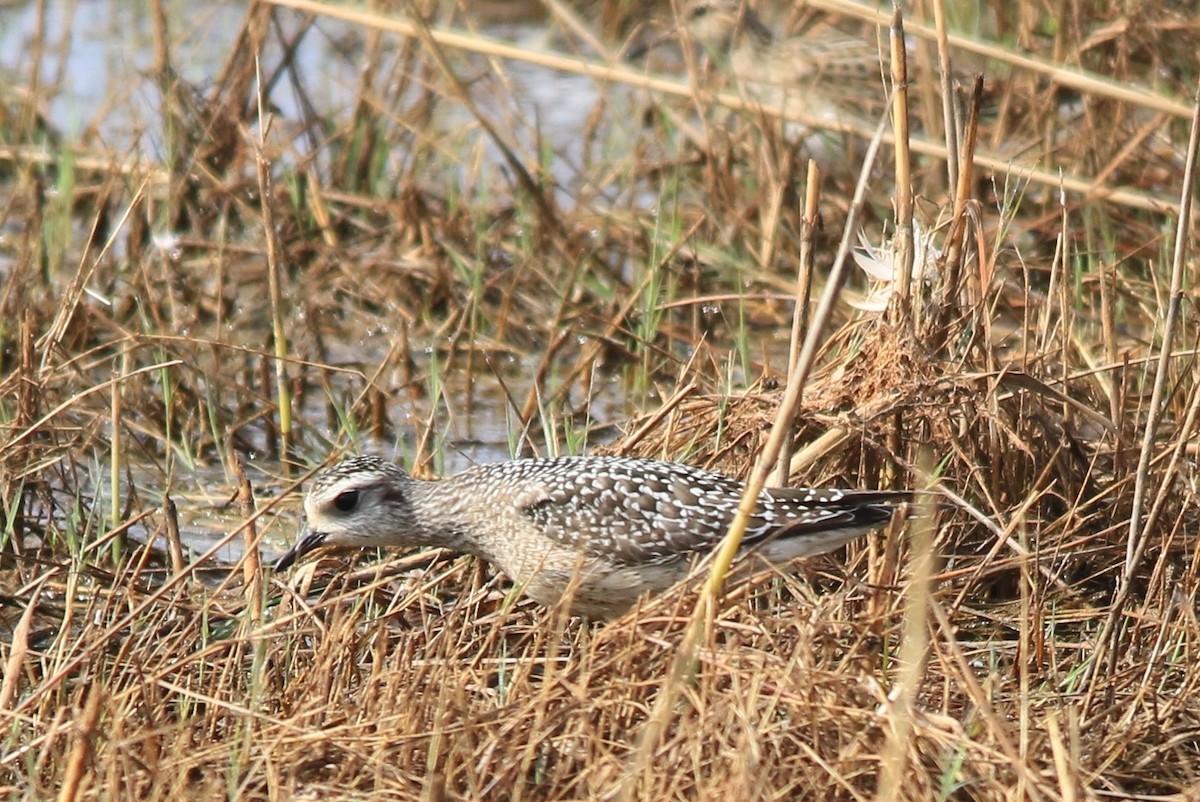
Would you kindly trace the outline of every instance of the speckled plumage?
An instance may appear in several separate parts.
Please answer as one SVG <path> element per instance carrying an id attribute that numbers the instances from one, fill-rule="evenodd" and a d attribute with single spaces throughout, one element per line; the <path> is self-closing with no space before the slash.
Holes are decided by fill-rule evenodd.
<path id="1" fill-rule="evenodd" d="M 300 556 L 322 545 L 415 547 L 440 546 L 476 555 L 498 566 L 536 600 L 549 605 L 574 588 L 573 612 L 604 619 L 622 613 L 646 592 L 660 592 L 686 577 L 697 559 L 709 553 L 724 535 L 741 499 L 743 483 L 721 474 L 663 461 L 618 457 L 570 457 L 520 460 L 476 467 L 441 481 L 418 481 L 393 464 L 374 457 L 353 457 L 318 475 L 305 501 L 306 528 L 293 547 L 276 562 L 276 570 L 284 570 Z M 793 489 L 765 489 L 746 530 L 742 552 L 755 551 L 773 564 L 826 552 L 889 520 L 896 505 L 911 499 L 907 492 Z"/>

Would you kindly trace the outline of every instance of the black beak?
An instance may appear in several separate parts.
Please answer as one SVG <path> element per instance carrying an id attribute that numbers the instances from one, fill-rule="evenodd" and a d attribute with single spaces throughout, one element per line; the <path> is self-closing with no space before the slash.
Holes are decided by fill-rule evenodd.
<path id="1" fill-rule="evenodd" d="M 273 568 L 275 572 L 285 571 L 294 564 L 296 560 L 321 546 L 327 537 L 325 533 L 310 530 L 302 532 L 292 547 L 275 561 Z"/>

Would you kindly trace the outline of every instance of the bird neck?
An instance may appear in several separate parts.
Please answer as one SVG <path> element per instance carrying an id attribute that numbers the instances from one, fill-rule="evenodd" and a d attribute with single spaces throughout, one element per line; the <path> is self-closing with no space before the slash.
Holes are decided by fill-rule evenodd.
<path id="1" fill-rule="evenodd" d="M 414 532 L 410 533 L 413 539 L 421 544 L 463 552 L 487 559 L 491 556 L 479 536 L 486 528 L 486 518 L 468 490 L 456 488 L 453 478 L 440 480 L 413 480 L 407 491 L 408 500 L 412 508 Z"/>

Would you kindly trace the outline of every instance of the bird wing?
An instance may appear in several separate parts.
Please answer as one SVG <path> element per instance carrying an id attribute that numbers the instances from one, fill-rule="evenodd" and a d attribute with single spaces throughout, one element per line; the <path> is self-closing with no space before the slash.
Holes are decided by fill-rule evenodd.
<path id="1" fill-rule="evenodd" d="M 523 495 L 522 511 L 548 536 L 565 545 L 618 564 L 636 565 L 708 553 L 721 540 L 735 515 L 743 489 L 742 483 L 723 475 L 662 462 L 651 472 L 638 460 L 608 460 L 597 470 L 574 470 L 568 478 L 545 483 Z M 796 537 L 882 522 L 891 515 L 886 506 L 871 507 L 872 502 L 895 503 L 889 494 L 791 489 L 764 492 L 748 522 L 743 542 L 747 547 L 770 537 Z"/>

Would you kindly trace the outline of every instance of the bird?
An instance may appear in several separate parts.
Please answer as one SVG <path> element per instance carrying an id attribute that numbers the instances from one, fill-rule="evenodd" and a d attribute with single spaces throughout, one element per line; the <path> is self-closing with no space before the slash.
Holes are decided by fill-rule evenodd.
<path id="1" fill-rule="evenodd" d="M 857 106 L 869 117 L 877 116 L 882 96 L 881 59 L 878 47 L 834 29 L 825 30 L 819 35 L 777 36 L 743 0 L 692 0 L 682 5 L 681 18 L 684 29 L 717 64 L 726 65 L 742 94 L 765 105 L 780 108 L 786 118 L 802 111 L 808 119 L 832 121 L 853 117 L 847 110 Z"/>
<path id="2" fill-rule="evenodd" d="M 417 480 L 393 462 L 373 456 L 355 456 L 334 464 L 316 477 L 304 501 L 305 524 L 293 545 L 273 564 L 276 572 L 286 571 L 300 558 L 321 547 L 439 547 L 476 556 L 504 572 L 531 598 L 548 607 L 569 596 L 573 615 L 604 620 L 620 617 L 645 595 L 660 593 L 686 578 L 698 561 L 715 549 L 734 518 L 745 485 L 727 475 L 672 462 L 637 457 L 577 456 L 521 459 L 477 466 L 442 480 Z M 913 492 L 800 488 L 763 489 L 750 517 L 739 556 L 755 553 L 774 565 L 828 552 L 889 521 L 897 508 L 912 500 Z"/>

